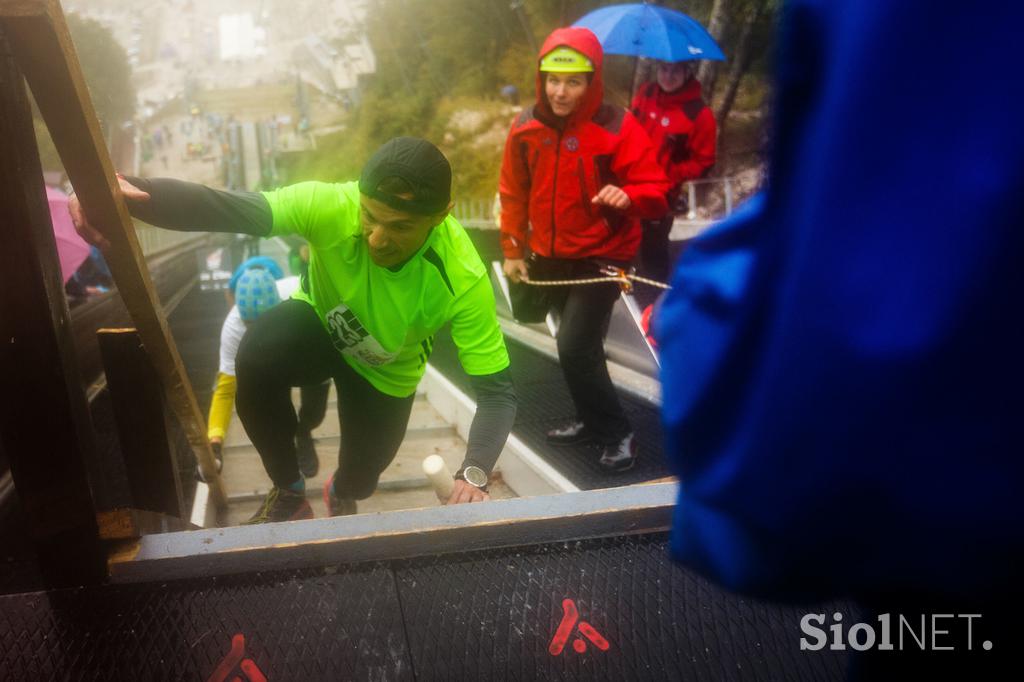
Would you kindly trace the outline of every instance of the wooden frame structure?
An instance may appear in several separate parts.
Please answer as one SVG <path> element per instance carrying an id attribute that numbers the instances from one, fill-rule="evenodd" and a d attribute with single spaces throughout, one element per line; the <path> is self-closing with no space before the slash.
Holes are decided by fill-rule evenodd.
<path id="1" fill-rule="evenodd" d="M 0 0 L 0 28 L 10 45 L 14 59 L 27 81 L 82 205 L 111 245 L 104 253 L 121 295 L 166 392 L 169 405 L 184 429 L 211 490 L 211 500 L 217 509 L 226 506 L 226 498 L 206 436 L 205 424 L 167 325 L 138 244 L 127 208 L 119 195 L 115 171 L 106 149 L 62 11 L 58 0 Z"/>
<path id="2" fill-rule="evenodd" d="M 171 427 L 160 382 L 136 330 L 132 329 L 99 329 L 97 335 L 115 420 L 132 498 L 132 509 L 155 511 L 179 519 L 187 518 L 176 455 L 171 443 Z"/>
<path id="3" fill-rule="evenodd" d="M 0 226 L 3 243 L 0 255 L 0 373 L 4 378 L 4 390 L 0 392 L 0 437 L 23 508 L 27 532 L 35 544 L 41 572 L 50 585 L 66 585 L 97 580 L 104 575 L 103 556 L 85 464 L 95 449 L 95 439 L 71 341 L 71 327 L 35 140 L 29 103 L 22 78 L 9 53 L 9 47 L 0 31 Z"/>

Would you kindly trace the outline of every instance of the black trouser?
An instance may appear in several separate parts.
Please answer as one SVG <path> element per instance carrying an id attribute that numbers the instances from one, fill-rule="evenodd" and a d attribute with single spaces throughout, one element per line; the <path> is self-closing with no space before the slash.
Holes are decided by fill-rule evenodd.
<path id="1" fill-rule="evenodd" d="M 615 301 L 619 298 L 620 288 L 616 283 L 565 286 L 552 292 L 553 307 L 560 313 L 557 346 L 561 367 L 579 418 L 597 441 L 605 443 L 617 442 L 630 433 L 632 429 L 609 376 L 603 343 Z M 592 261 L 564 261 L 566 277 L 572 279 L 588 278 L 598 275 L 599 265 Z M 624 268 L 624 263 L 603 261 Z"/>
<path id="2" fill-rule="evenodd" d="M 290 395 L 293 386 L 313 386 L 333 378 L 337 391 L 341 441 L 334 488 L 339 497 L 364 499 L 373 493 L 380 475 L 393 459 L 404 437 L 414 397 L 397 398 L 380 392 L 351 368 L 334 347 L 314 310 L 305 302 L 288 299 L 258 318 L 243 337 L 236 360 L 237 380 L 236 408 L 241 421 L 262 459 L 268 474 L 276 486 L 285 487 L 300 479 L 294 440 L 297 422 Z"/>
<path id="3" fill-rule="evenodd" d="M 329 394 L 330 384 L 329 380 L 322 383 L 310 386 L 301 386 L 300 391 L 300 407 L 298 411 L 298 419 L 297 430 L 309 433 L 321 424 L 325 416 Z"/>
<path id="4" fill-rule="evenodd" d="M 638 272 L 643 276 L 661 282 L 668 283 L 671 269 L 671 263 L 669 237 L 674 220 L 674 215 L 670 213 L 662 219 L 642 221 L 642 236 Z M 641 283 L 636 286 L 635 295 L 642 307 L 654 302 L 663 290 Z"/>

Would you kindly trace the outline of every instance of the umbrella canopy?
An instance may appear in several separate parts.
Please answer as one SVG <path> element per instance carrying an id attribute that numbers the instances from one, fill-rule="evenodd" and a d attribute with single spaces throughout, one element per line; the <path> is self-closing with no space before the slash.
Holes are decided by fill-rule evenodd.
<path id="1" fill-rule="evenodd" d="M 64 282 L 65 284 L 90 254 L 90 247 L 75 231 L 68 209 L 68 196 L 58 189 L 47 186 L 46 190 L 52 224 Z"/>
<path id="2" fill-rule="evenodd" d="M 725 57 L 718 45 L 701 24 L 685 14 L 655 5 L 638 3 L 608 6 L 589 13 L 577 21 L 574 26 L 588 28 L 596 35 L 606 54 L 616 54 L 655 59 L 668 62 L 676 62 L 699 59 L 724 61 Z"/>

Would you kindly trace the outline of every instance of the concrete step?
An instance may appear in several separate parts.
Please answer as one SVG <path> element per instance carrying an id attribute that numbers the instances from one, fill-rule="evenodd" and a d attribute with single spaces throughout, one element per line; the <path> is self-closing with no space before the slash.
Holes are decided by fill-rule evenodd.
<path id="1" fill-rule="evenodd" d="M 422 396 L 418 396 L 414 402 L 407 430 L 407 438 L 420 435 L 435 436 L 454 435 L 454 427 L 446 422 Z M 314 437 L 324 439 L 333 438 L 337 439 L 340 435 L 340 427 L 332 386 L 332 390 L 324 420 L 314 432 Z M 233 415 L 228 430 L 225 442 L 231 446 L 251 443 L 237 415 Z M 293 405 L 300 405 L 298 388 L 293 394 Z"/>
<path id="2" fill-rule="evenodd" d="M 382 481 L 404 480 L 414 478 L 425 478 L 422 473 L 422 460 L 430 454 L 440 454 L 453 472 L 461 463 L 465 453 L 465 443 L 456 436 L 405 439 L 394 460 L 381 476 Z M 225 448 L 223 477 L 228 495 L 267 490 L 271 486 L 259 455 L 250 443 Z M 326 439 L 316 443 L 321 465 L 317 476 L 307 481 L 307 486 L 321 486 L 333 472 L 337 462 L 337 439 Z"/>
<path id="3" fill-rule="evenodd" d="M 379 489 L 370 498 L 357 502 L 358 514 L 366 514 L 390 511 L 435 507 L 440 505 L 433 490 L 429 487 L 404 490 L 385 490 Z M 227 520 L 230 525 L 241 524 L 255 513 L 261 504 L 261 497 L 230 503 Z M 307 496 L 316 518 L 323 518 L 328 515 L 319 489 L 307 488 Z M 490 494 L 493 499 L 507 499 L 516 497 L 515 493 L 499 479 L 490 483 Z"/>

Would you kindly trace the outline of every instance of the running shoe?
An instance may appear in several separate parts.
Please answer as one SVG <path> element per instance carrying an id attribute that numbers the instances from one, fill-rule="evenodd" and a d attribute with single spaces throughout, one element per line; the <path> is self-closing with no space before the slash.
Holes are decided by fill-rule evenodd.
<path id="1" fill-rule="evenodd" d="M 274 486 L 267 495 L 257 512 L 242 525 L 250 525 L 275 522 L 279 522 L 313 518 L 314 514 L 304 494 Z"/>

